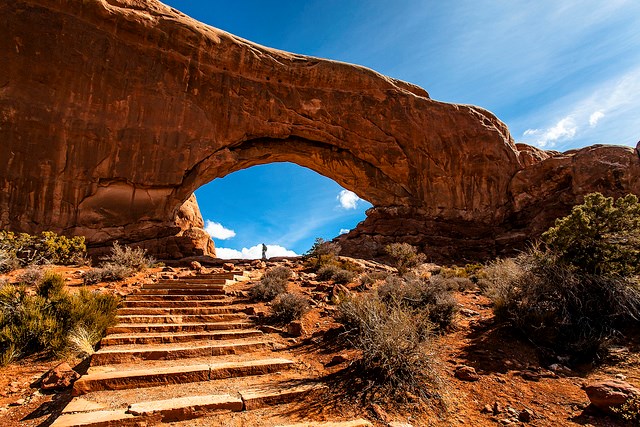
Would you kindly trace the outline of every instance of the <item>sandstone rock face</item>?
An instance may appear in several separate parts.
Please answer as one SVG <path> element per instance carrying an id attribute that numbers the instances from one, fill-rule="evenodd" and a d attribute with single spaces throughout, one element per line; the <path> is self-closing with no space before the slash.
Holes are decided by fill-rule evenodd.
<path id="1" fill-rule="evenodd" d="M 345 253 L 369 257 L 378 255 L 383 245 L 395 240 L 406 240 L 439 257 L 484 257 L 515 247 L 550 224 L 558 214 L 563 214 L 586 193 L 597 190 L 614 195 L 640 191 L 640 159 L 631 147 L 591 147 L 572 153 L 547 152 L 513 142 L 506 126 L 484 108 L 435 101 L 422 89 L 357 66 L 301 56 L 259 46 L 196 21 L 157 1 L 123 0 L 0 0 L 0 109 L 0 227 L 29 232 L 49 229 L 69 235 L 85 235 L 91 247 L 104 247 L 114 241 L 139 244 L 161 258 L 213 253 L 192 194 L 200 186 L 242 168 L 285 160 L 307 167 L 333 179 L 375 205 L 361 225 L 340 239 Z"/>

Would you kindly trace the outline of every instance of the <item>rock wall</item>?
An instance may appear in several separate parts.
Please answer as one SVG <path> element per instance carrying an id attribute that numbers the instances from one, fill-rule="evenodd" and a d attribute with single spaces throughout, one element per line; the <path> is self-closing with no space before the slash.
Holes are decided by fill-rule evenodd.
<path id="1" fill-rule="evenodd" d="M 432 100 L 425 90 L 357 66 L 288 53 L 260 46 L 203 24 L 154 0 L 0 0 L 0 140 L 0 227 L 30 232 L 50 229 L 70 235 L 85 235 L 92 247 L 101 248 L 115 241 L 141 244 L 163 258 L 211 252 L 197 209 L 185 214 L 196 201 L 189 199 L 197 188 L 214 179 L 253 165 L 289 160 L 331 178 L 375 205 L 359 228 L 340 238 L 347 252 L 376 257 L 384 242 L 407 240 L 435 255 L 487 256 L 521 244 L 587 193 L 597 189 L 609 194 L 639 193 L 640 160 L 630 147 L 592 147 L 573 153 L 546 152 L 514 143 L 506 126 L 488 111 L 473 106 L 449 104 Z"/>

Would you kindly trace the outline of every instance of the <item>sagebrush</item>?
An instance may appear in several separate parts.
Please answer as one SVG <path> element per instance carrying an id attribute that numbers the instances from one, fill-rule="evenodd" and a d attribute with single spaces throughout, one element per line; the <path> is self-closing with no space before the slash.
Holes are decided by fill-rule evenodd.
<path id="1" fill-rule="evenodd" d="M 272 316 L 275 321 L 286 323 L 300 319 L 310 308 L 308 299 L 301 295 L 287 292 L 278 295 L 271 303 Z"/>
<path id="2" fill-rule="evenodd" d="M 399 274 L 402 275 L 406 274 L 410 269 L 415 267 L 424 262 L 425 258 L 424 254 L 418 252 L 417 248 L 407 243 L 393 243 L 385 246 L 385 251 L 393 260 Z"/>
<path id="3" fill-rule="evenodd" d="M 4 284 L 0 288 L 0 361 L 5 364 L 24 356 L 42 351 L 47 356 L 58 356 L 70 350 L 70 335 L 73 330 L 81 327 L 91 332 L 94 339 L 91 344 L 95 345 L 104 334 L 107 327 L 115 323 L 115 317 L 118 304 L 118 298 L 110 294 L 93 293 L 83 289 L 75 294 L 70 294 L 64 287 L 64 280 L 61 275 L 48 272 L 36 286 L 35 293 L 31 292 L 23 285 Z"/>
<path id="4" fill-rule="evenodd" d="M 5 231 L 0 231 L 0 272 L 8 271 L 25 266 L 45 264 L 59 264 L 66 265 L 84 262 L 86 251 L 85 239 L 81 236 L 72 237 L 60 236 L 53 232 L 46 231 L 36 235 L 32 235 L 25 233 L 16 233 Z"/>
<path id="5" fill-rule="evenodd" d="M 100 267 L 92 268 L 84 274 L 83 278 L 84 284 L 93 284 L 101 282 L 115 281 L 124 279 L 133 275 L 138 272 L 150 267 L 155 263 L 155 259 L 147 255 L 146 249 L 123 246 L 116 241 L 113 245 L 109 255 L 105 257 L 101 263 Z"/>
<path id="6" fill-rule="evenodd" d="M 285 293 L 287 290 L 288 279 L 292 276 L 292 272 L 289 268 L 282 266 L 278 266 L 266 271 L 259 283 L 256 284 L 249 290 L 250 298 L 255 301 L 271 301 L 279 295 Z"/>

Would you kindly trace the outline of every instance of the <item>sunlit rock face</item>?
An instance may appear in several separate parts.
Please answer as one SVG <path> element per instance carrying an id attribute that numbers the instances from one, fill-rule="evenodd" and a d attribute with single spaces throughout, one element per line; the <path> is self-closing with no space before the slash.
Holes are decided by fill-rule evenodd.
<path id="1" fill-rule="evenodd" d="M 640 159 L 631 147 L 589 147 L 573 153 L 545 152 L 513 141 L 506 126 L 489 112 L 478 107 L 433 101 L 423 89 L 379 74 L 362 67 L 283 52 L 260 46 L 198 22 L 160 2 L 135 0 L 0 0 L 0 174 L 0 227 L 32 233 L 47 229 L 72 235 L 85 235 L 92 248 L 102 248 L 114 241 L 140 244 L 162 258 L 215 253 L 204 230 L 193 192 L 211 180 L 254 165 L 283 161 L 294 162 L 327 176 L 374 205 L 363 224 L 339 238 L 346 254 L 374 257 L 390 241 L 409 241 L 437 259 L 487 257 L 522 245 L 530 236 L 535 236 L 589 192 L 597 190 L 612 195 L 640 191 Z"/>

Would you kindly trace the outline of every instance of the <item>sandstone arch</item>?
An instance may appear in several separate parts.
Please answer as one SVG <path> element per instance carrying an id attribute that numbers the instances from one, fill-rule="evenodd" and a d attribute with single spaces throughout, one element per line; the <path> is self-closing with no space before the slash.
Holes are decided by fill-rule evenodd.
<path id="1" fill-rule="evenodd" d="M 373 203 L 366 221 L 341 240 L 346 251 L 363 256 L 374 256 L 382 243 L 404 239 L 443 256 L 486 256 L 522 243 L 586 193 L 596 189 L 611 194 L 640 193 L 640 162 L 630 147 L 592 147 L 573 153 L 546 152 L 515 144 L 505 125 L 489 112 L 478 107 L 434 102 L 423 89 L 357 66 L 292 54 L 259 46 L 196 21 L 158 2 L 135 0 L 0 0 L 0 62 L 9 66 L 0 75 L 0 139 L 3 143 L 0 164 L 0 227 L 31 232 L 50 229 L 69 234 L 84 234 L 96 248 L 116 240 L 141 243 L 160 256 L 205 253 L 211 249 L 201 231 L 202 221 L 191 193 L 200 185 L 244 167 L 276 161 L 290 161 L 316 170 Z"/>

